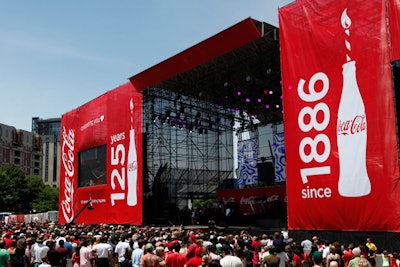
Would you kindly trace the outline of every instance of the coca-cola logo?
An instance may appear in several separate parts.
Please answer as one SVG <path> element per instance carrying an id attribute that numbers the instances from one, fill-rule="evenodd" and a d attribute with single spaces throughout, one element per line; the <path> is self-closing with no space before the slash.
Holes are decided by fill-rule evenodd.
<path id="1" fill-rule="evenodd" d="M 254 196 L 246 197 L 242 197 L 240 200 L 240 205 L 260 204 L 268 202 L 273 202 L 279 200 L 279 196 L 277 195 L 272 195 L 266 198 L 262 198 Z"/>
<path id="2" fill-rule="evenodd" d="M 74 148 L 75 134 L 74 130 L 67 130 L 63 127 L 63 135 L 61 156 L 63 165 L 65 171 L 64 176 L 64 194 L 64 198 L 61 203 L 61 206 L 63 213 L 64 218 L 66 221 L 68 223 L 72 221 L 74 217 L 73 201 L 74 191 L 74 180 L 73 178 L 75 173 L 74 164 L 74 158 L 75 160 L 74 152 Z"/>
<path id="3" fill-rule="evenodd" d="M 136 162 L 132 162 L 128 164 L 128 171 L 133 171 L 137 169 L 137 162 L 135 161 Z"/>
<path id="4" fill-rule="evenodd" d="M 366 118 L 365 114 L 361 115 L 357 115 L 352 119 L 343 121 L 339 119 L 338 122 L 337 131 L 338 135 L 343 135 L 356 134 L 358 133 L 366 130 Z"/>

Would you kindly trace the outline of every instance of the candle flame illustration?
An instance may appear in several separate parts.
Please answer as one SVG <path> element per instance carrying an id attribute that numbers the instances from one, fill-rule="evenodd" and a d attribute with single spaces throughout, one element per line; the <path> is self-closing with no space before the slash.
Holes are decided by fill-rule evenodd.
<path id="1" fill-rule="evenodd" d="M 341 19 L 341 24 L 344 29 L 348 29 L 351 25 L 351 20 L 349 16 L 347 14 L 347 8 L 342 12 Z"/>

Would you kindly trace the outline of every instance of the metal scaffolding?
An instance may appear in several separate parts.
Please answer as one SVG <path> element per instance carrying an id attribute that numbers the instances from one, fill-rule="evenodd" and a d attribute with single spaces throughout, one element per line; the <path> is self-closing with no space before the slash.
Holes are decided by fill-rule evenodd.
<path id="1" fill-rule="evenodd" d="M 194 199 L 215 199 L 217 190 L 226 178 L 234 178 L 234 135 L 241 131 L 255 127 L 252 119 L 241 115 L 234 111 L 211 103 L 158 88 L 149 88 L 143 92 L 143 137 L 144 143 L 144 196 L 152 200 L 152 211 L 158 215 L 150 214 L 152 218 L 163 217 L 169 217 L 166 213 L 171 206 L 180 210 L 186 207 Z M 239 129 L 235 130 L 234 126 L 240 124 Z"/>

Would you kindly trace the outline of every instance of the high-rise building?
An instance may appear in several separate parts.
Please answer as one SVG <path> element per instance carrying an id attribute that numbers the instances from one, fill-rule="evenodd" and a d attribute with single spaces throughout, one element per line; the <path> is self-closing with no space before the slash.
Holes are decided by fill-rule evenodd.
<path id="1" fill-rule="evenodd" d="M 32 132 L 40 136 L 41 140 L 41 149 L 43 153 L 42 162 L 42 171 L 41 176 L 45 184 L 52 187 L 59 187 L 59 172 L 60 168 L 58 160 L 59 150 L 59 141 L 61 122 L 61 118 L 42 119 L 38 117 L 32 117 Z"/>
<path id="2" fill-rule="evenodd" d="M 40 136 L 38 134 L 18 129 L 12 126 L 0 124 L 0 166 L 12 164 L 20 166 L 26 175 L 31 175 L 42 176 L 42 149 Z"/>

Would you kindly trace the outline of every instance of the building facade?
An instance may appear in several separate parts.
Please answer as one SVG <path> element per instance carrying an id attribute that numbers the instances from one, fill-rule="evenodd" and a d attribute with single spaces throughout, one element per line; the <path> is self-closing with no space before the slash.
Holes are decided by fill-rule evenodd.
<path id="1" fill-rule="evenodd" d="M 42 167 L 41 176 L 46 186 L 59 187 L 59 172 L 60 168 L 58 160 L 59 150 L 59 141 L 61 122 L 61 118 L 42 119 L 38 117 L 34 117 L 32 120 L 32 132 L 40 136 L 41 142 L 40 144 L 43 155 L 41 165 Z"/>
<path id="2" fill-rule="evenodd" d="M 43 157 L 41 139 L 38 134 L 18 129 L 12 126 L 5 125 L 0 123 L 0 166 L 12 164 L 20 166 L 26 175 L 42 176 L 42 155 Z"/>

